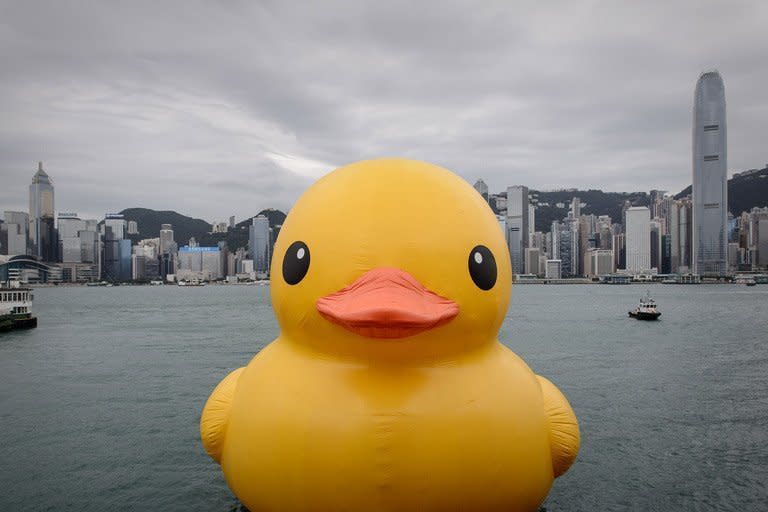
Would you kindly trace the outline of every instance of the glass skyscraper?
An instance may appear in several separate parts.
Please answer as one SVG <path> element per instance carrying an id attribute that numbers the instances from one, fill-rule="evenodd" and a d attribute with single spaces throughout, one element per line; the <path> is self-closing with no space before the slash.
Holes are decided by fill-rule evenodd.
<path id="1" fill-rule="evenodd" d="M 54 232 L 54 188 L 49 176 L 43 169 L 42 162 L 39 162 L 38 169 L 29 188 L 29 232 L 32 254 L 45 261 L 55 261 L 58 244 Z"/>
<path id="2" fill-rule="evenodd" d="M 692 190 L 693 204 L 692 256 L 693 272 L 700 275 L 721 276 L 727 273 L 727 151 L 726 106 L 723 80 L 717 71 L 703 73 L 699 78 L 695 89 L 693 119 L 693 186 Z"/>

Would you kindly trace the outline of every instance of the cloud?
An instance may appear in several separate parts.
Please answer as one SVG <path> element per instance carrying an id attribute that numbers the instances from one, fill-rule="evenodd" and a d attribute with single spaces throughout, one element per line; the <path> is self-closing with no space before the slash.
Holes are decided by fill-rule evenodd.
<path id="1" fill-rule="evenodd" d="M 172 209 L 211 220 L 251 215 L 266 207 L 288 208 L 314 179 L 343 163 L 382 156 L 403 156 L 428 160 L 454 170 L 471 182 L 482 176 L 493 192 L 518 183 L 534 188 L 587 187 L 608 190 L 681 189 L 690 182 L 690 127 L 693 90 L 700 71 L 716 66 L 724 76 L 728 106 L 729 168 L 735 171 L 761 166 L 768 160 L 763 139 L 768 130 L 767 47 L 763 37 L 768 8 L 761 2 L 616 4 L 612 2 L 483 3 L 465 2 L 326 2 L 300 6 L 284 2 L 255 3 L 242 1 L 103 4 L 22 2 L 0 6 L 0 209 L 27 209 L 27 187 L 40 159 L 56 184 L 56 208 L 94 216 L 132 206 Z"/>

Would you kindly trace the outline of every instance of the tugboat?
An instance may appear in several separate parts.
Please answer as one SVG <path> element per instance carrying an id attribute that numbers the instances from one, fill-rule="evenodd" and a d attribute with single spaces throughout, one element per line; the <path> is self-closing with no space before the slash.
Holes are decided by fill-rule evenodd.
<path id="1" fill-rule="evenodd" d="M 657 320 L 661 314 L 657 309 L 655 301 L 647 293 L 645 298 L 641 298 L 639 306 L 635 309 L 628 312 L 629 316 L 641 320 Z"/>
<path id="2" fill-rule="evenodd" d="M 33 328 L 37 326 L 37 318 L 32 316 L 31 309 L 33 296 L 30 288 L 22 288 L 18 282 L 12 282 L 5 286 L 0 281 L 0 332 L 16 329 L 22 329 Z"/>

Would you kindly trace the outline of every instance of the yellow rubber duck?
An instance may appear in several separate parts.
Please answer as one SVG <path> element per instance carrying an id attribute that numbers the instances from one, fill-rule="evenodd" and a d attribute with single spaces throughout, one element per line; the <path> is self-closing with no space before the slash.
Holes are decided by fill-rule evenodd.
<path id="1" fill-rule="evenodd" d="M 508 250 L 498 222 L 483 198 L 461 178 L 435 165 L 403 159 L 381 159 L 350 164 L 327 175 L 307 190 L 288 215 L 274 249 L 271 271 L 272 304 L 282 333 L 245 366 L 232 372 L 216 387 L 201 413 L 201 434 L 204 448 L 221 466 L 230 489 L 250 511 L 357 511 L 536 510 L 550 489 L 554 478 L 566 471 L 576 457 L 580 441 L 577 420 L 567 400 L 549 380 L 539 376 L 496 338 L 509 304 L 512 278 Z"/>

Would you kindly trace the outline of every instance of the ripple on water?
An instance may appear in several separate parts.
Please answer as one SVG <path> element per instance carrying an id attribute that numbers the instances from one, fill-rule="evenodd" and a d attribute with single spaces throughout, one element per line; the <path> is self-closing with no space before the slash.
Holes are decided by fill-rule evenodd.
<path id="1" fill-rule="evenodd" d="M 242 366 L 278 333 L 267 291 L 253 287 L 210 287 L 188 290 L 171 287 L 56 288 L 36 290 L 35 307 L 41 320 L 37 329 L 0 336 L 0 421 L 4 441 L 0 445 L 0 510 L 163 510 L 242 511 L 229 491 L 219 469 L 205 454 L 199 441 L 198 416 L 212 389 L 230 370 Z M 664 314 L 660 323 L 636 322 L 625 315 L 645 290 L 643 286 L 517 286 L 499 338 L 521 356 L 536 372 L 551 378 L 567 396 L 580 420 L 583 447 L 573 468 L 556 482 L 544 506 L 550 512 L 577 510 L 764 510 L 768 477 L 768 349 L 762 324 L 768 316 L 768 285 L 751 288 L 720 286 L 677 287 L 655 286 L 651 289 Z"/>

